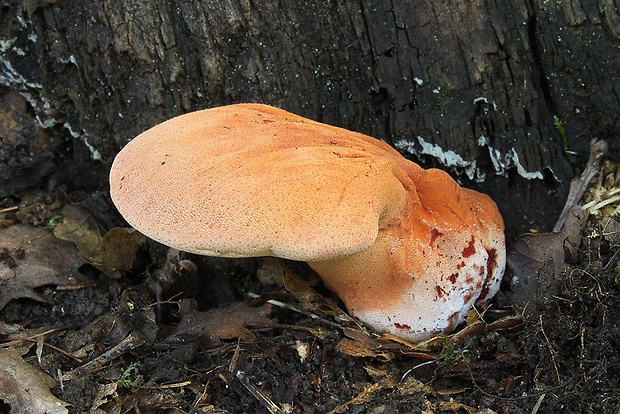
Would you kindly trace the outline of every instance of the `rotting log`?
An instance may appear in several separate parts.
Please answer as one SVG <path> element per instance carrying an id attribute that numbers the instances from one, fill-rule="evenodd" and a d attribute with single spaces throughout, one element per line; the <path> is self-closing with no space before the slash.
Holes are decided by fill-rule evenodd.
<path id="1" fill-rule="evenodd" d="M 86 144 L 94 157 L 109 160 L 126 141 L 154 124 L 187 111 L 237 102 L 264 102 L 313 119 L 368 134 L 384 140 L 423 164 L 443 167 L 494 196 L 507 220 L 509 236 L 532 227 L 548 229 L 559 215 L 570 179 L 588 157 L 588 142 L 594 137 L 610 141 L 610 153 L 618 153 L 620 130 L 620 14 L 613 0 L 529 1 L 373 1 L 290 2 L 264 1 L 127 0 L 94 2 L 39 0 L 5 0 L 0 10 L 0 84 L 22 94 L 42 126 L 56 125 Z M 9 153 L 12 147 L 4 143 L 0 150 Z M 541 196 L 550 200 L 541 206 Z"/>

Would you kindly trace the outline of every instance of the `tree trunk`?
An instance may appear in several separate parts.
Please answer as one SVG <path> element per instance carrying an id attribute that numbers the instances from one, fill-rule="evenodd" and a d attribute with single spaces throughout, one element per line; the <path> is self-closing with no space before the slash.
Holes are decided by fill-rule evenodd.
<path id="1" fill-rule="evenodd" d="M 107 161 L 131 138 L 157 123 L 184 112 L 237 102 L 264 102 L 319 121 L 362 132 L 388 142 L 422 165 L 443 167 L 495 198 L 506 219 L 509 237 L 534 226 L 548 231 L 561 209 L 569 180 L 587 156 L 589 140 L 594 137 L 610 140 L 612 151 L 618 151 L 620 130 L 620 15 L 615 0 L 381 1 L 344 1 L 292 2 L 237 0 L 212 1 L 180 0 L 127 0 L 105 1 L 5 0 L 0 11 L 0 84 L 21 94 L 44 126 L 58 125 L 85 143 L 93 155 Z M 543 207 L 539 201 L 550 193 L 554 196 Z M 10 152 L 12 147 L 4 143 L 0 151 Z M 6 160 L 0 159 L 0 168 L 7 168 Z"/>

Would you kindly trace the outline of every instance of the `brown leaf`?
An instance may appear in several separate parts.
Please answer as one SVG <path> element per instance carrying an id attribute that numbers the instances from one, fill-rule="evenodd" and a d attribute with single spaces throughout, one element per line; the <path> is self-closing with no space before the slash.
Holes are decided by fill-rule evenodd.
<path id="1" fill-rule="evenodd" d="M 75 278 L 78 274 L 78 268 L 83 265 L 84 261 L 73 244 L 60 241 L 48 230 L 44 228 L 21 225 L 17 225 L 7 228 L 0 229 L 0 248 L 3 252 L 0 267 L 0 310 L 11 300 L 18 298 L 30 298 L 38 301 L 45 302 L 43 298 L 32 289 L 48 285 L 68 285 L 76 282 Z"/>
<path id="2" fill-rule="evenodd" d="M 464 328 L 459 331 L 453 335 L 450 339 L 454 344 L 458 345 L 462 343 L 466 339 L 470 337 L 474 337 L 482 334 L 486 328 L 487 324 L 483 321 L 479 320 L 470 324 L 469 324 Z"/>
<path id="3" fill-rule="evenodd" d="M 620 220 L 616 217 L 605 217 L 600 220 L 600 225 L 602 229 L 602 235 L 611 245 L 615 247 L 620 246 Z"/>
<path id="4" fill-rule="evenodd" d="M 447 411 L 451 411 L 455 413 L 462 412 L 464 409 L 468 414 L 472 414 L 478 411 L 477 409 L 466 405 L 459 402 L 454 401 L 440 401 L 437 408 L 443 412 Z"/>
<path id="5" fill-rule="evenodd" d="M 284 262 L 280 260 L 279 262 L 283 272 L 283 284 L 287 291 L 291 293 L 302 305 L 305 310 L 324 318 L 331 318 L 337 321 L 352 322 L 353 320 L 347 313 L 342 310 L 332 302 L 318 293 L 312 288 L 311 284 L 289 269 Z"/>
<path id="6" fill-rule="evenodd" d="M 146 286 L 136 286 L 123 291 L 118 305 L 113 312 L 106 313 L 80 329 L 68 333 L 65 340 L 69 351 L 74 352 L 83 347 L 96 342 L 114 343 L 118 344 L 134 333 L 142 340 L 149 342 L 155 341 L 158 331 L 151 292 Z"/>
<path id="7" fill-rule="evenodd" d="M 379 339 L 367 333 L 364 329 L 356 328 L 345 328 L 343 331 L 346 337 L 341 339 L 335 348 L 345 354 L 355 357 L 371 357 L 383 361 L 391 361 L 397 353 L 425 360 L 433 360 L 437 358 L 428 352 L 431 348 L 425 347 L 423 343 L 413 345 L 390 335 L 383 335 Z"/>
<path id="8" fill-rule="evenodd" d="M 32 365 L 23 360 L 19 353 L 11 349 L 0 349 L 0 394 L 5 403 L 9 404 L 13 413 L 51 414 L 64 414 L 69 412 L 66 408 L 69 404 L 55 397 L 49 390 L 57 384 L 55 380 Z"/>
<path id="9" fill-rule="evenodd" d="M 94 265 L 101 264 L 101 244 L 102 238 L 101 231 L 98 224 L 90 212 L 85 208 L 76 205 L 68 204 L 63 208 L 62 213 L 64 216 L 63 221 L 57 224 L 54 229 L 54 235 L 59 239 L 73 242 L 86 261 Z"/>
<path id="10" fill-rule="evenodd" d="M 513 249 L 508 253 L 508 264 L 514 273 L 513 284 L 513 301 L 518 308 L 522 309 L 527 307 L 532 311 L 544 305 L 557 291 L 561 275 L 568 267 L 566 257 L 574 253 L 581 243 L 582 234 L 587 218 L 587 213 L 577 206 L 570 210 L 566 223 L 561 231 L 551 233 L 529 234 L 523 235 L 516 239 Z"/>
<path id="11" fill-rule="evenodd" d="M 15 334 L 20 331 L 21 328 L 22 330 L 22 327 L 16 324 L 8 324 L 4 322 L 0 321 L 0 335 L 7 336 Z"/>
<path id="12" fill-rule="evenodd" d="M 354 398 L 337 407 L 329 412 L 329 414 L 338 414 L 351 411 L 351 406 L 360 405 L 372 401 L 380 391 L 388 389 L 393 389 L 398 387 L 398 383 L 396 374 L 392 374 L 364 388 L 364 390 Z"/>
<path id="13" fill-rule="evenodd" d="M 370 336 L 366 333 L 358 329 L 345 328 L 344 333 L 347 337 L 341 339 L 336 347 L 337 350 L 345 354 L 355 357 L 371 357 L 386 361 L 392 360 L 394 356 L 393 353 L 380 349 L 385 342 Z"/>
<path id="14" fill-rule="evenodd" d="M 132 263 L 137 251 L 146 241 L 146 237 L 133 228 L 113 228 L 103 237 L 102 244 L 102 248 L 101 267 L 98 268 L 107 275 L 116 278 L 120 278 L 124 272 L 130 269 Z"/>
<path id="15" fill-rule="evenodd" d="M 74 242 L 83 257 L 92 265 L 110 277 L 119 278 L 130 268 L 138 248 L 145 243 L 146 237 L 132 228 L 114 228 L 103 236 L 100 227 L 92 215 L 87 209 L 73 205 L 66 205 L 62 211 L 65 219 L 54 228 L 54 234 L 60 239 Z"/>
<path id="16" fill-rule="evenodd" d="M 243 303 L 236 303 L 226 308 L 216 309 L 205 312 L 196 311 L 196 301 L 192 299 L 181 300 L 181 321 L 167 338 L 166 342 L 187 341 L 199 339 L 204 346 L 209 347 L 218 345 L 221 340 L 238 338 L 249 343 L 255 339 L 255 335 L 250 328 L 267 328 L 272 326 L 272 321 L 267 316 L 271 311 L 271 305 L 264 305 L 260 307 L 250 307 Z"/>

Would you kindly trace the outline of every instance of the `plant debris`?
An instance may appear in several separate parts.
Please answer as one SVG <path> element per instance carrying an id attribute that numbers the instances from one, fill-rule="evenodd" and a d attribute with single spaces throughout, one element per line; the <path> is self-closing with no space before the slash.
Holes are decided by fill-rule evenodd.
<path id="1" fill-rule="evenodd" d="M 273 322 L 267 317 L 270 313 L 271 305 L 264 305 L 260 307 L 251 307 L 244 303 L 238 303 L 219 309 L 215 309 L 205 312 L 196 311 L 197 305 L 194 299 L 185 299 L 180 302 L 180 321 L 164 341 L 171 343 L 199 340 L 201 345 L 209 348 L 221 344 L 221 340 L 239 339 L 245 342 L 253 342 L 256 338 L 253 329 L 265 330 L 272 328 Z"/>
<path id="2" fill-rule="evenodd" d="M 61 326 L 24 330 L 5 323 L 5 348 L 16 348 L 38 362 L 39 367 L 59 379 L 53 392 L 59 400 L 69 402 L 68 412 L 107 412 L 156 411 L 165 406 L 178 412 L 267 412 L 271 413 L 350 412 L 501 413 L 564 410 L 575 411 L 584 404 L 601 413 L 614 413 L 619 408 L 620 346 L 620 221 L 613 217 L 586 220 L 585 215 L 573 214 L 562 232 L 519 239 L 513 262 L 514 277 L 525 277 L 528 283 L 510 294 L 510 298 L 522 298 L 516 312 L 500 302 L 482 315 L 472 310 L 465 326 L 447 338 L 440 338 L 414 345 L 369 331 L 344 313 L 336 300 L 307 269 L 288 266 L 286 262 L 267 259 L 258 274 L 240 281 L 244 292 L 259 292 L 250 303 L 222 304 L 219 308 L 200 310 L 200 301 L 179 296 L 160 300 L 150 277 L 141 276 L 133 280 L 121 275 L 122 287 L 108 281 L 117 299 L 105 314 L 74 328 Z M 176 272 L 166 249 L 159 254 L 156 245 L 149 247 L 150 261 L 137 261 L 134 250 L 126 256 L 143 267 L 129 269 L 125 274 L 142 275 L 158 272 Z M 171 276 L 159 275 L 170 282 L 201 277 L 201 268 Z M 53 241 L 72 252 L 73 269 L 86 262 L 71 243 Z M 26 227 L 11 234 L 23 240 L 22 234 L 52 235 L 47 229 Z M 63 306 L 62 301 L 72 299 L 67 290 L 64 296 L 40 296 L 53 306 Z M 30 252 L 29 248 L 22 259 L 16 246 L 5 244 L 20 267 Z M 31 305 L 26 301 L 16 303 L 24 309 Z M 50 377 L 46 387 L 54 387 Z M 11 269 L 6 258 L 4 268 Z"/>
<path id="3" fill-rule="evenodd" d="M 54 229 L 54 234 L 58 239 L 74 242 L 83 258 L 89 263 L 107 275 L 114 278 L 120 278 L 130 267 L 138 248 L 146 242 L 146 237 L 132 228 L 113 228 L 103 236 L 99 225 L 89 211 L 85 208 L 69 204 L 62 209 L 63 216 L 62 221 L 57 224 Z"/>
<path id="4" fill-rule="evenodd" d="M 31 364 L 23 360 L 19 352 L 11 349 L 0 349 L 0 395 L 5 404 L 9 404 L 11 408 L 11 413 L 50 414 L 65 414 L 69 412 L 67 408 L 70 404 L 57 398 L 50 391 L 56 384 L 55 380 Z"/>
<path id="5" fill-rule="evenodd" d="M 21 298 L 29 298 L 47 304 L 47 300 L 35 291 L 36 288 L 49 285 L 64 286 L 78 283 L 79 268 L 85 263 L 71 243 L 65 243 L 56 239 L 48 229 L 23 225 L 14 225 L 7 228 L 0 228 L 0 309 L 4 308 L 10 300 Z"/>

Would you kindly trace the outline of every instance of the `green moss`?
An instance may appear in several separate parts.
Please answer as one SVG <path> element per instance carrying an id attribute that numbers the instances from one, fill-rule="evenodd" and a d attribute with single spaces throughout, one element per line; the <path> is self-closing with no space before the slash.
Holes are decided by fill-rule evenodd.
<path id="1" fill-rule="evenodd" d="M 554 115 L 553 117 L 555 126 L 562 140 L 563 150 L 564 154 L 571 163 L 576 164 L 578 163 L 573 151 L 569 150 L 568 140 L 568 136 L 565 128 L 563 124 L 560 120 L 558 116 Z"/>
<path id="2" fill-rule="evenodd" d="M 47 226 L 51 228 L 55 228 L 55 226 L 64 221 L 64 215 L 58 215 L 51 218 L 50 219 L 47 224 Z"/>
<path id="3" fill-rule="evenodd" d="M 117 383 L 119 388 L 136 388 L 141 380 L 141 375 L 137 374 L 132 376 L 132 371 L 136 370 L 137 363 L 133 361 L 127 368 L 123 370 L 120 378 Z"/>

